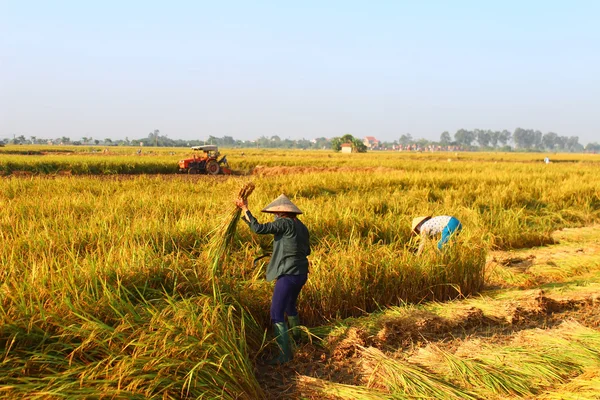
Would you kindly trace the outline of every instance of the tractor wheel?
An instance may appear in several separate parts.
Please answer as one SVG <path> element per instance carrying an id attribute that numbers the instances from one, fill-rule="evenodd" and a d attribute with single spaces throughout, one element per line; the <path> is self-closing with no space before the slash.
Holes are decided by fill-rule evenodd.
<path id="1" fill-rule="evenodd" d="M 219 174 L 220 170 L 220 167 L 216 160 L 211 160 L 207 162 L 206 167 L 206 172 L 211 175 L 215 175 Z"/>
<path id="2" fill-rule="evenodd" d="M 197 167 L 191 167 L 190 169 L 189 167 L 188 174 L 199 174 L 200 172 L 199 168 Z"/>

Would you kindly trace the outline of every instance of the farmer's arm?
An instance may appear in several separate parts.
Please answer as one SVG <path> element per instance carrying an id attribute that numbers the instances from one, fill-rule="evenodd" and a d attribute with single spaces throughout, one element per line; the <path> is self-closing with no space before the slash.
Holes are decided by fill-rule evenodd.
<path id="1" fill-rule="evenodd" d="M 247 223 L 252 231 L 258 234 L 275 234 L 284 233 L 286 228 L 282 220 L 280 219 L 273 222 L 268 222 L 263 224 L 259 223 L 249 210 L 246 210 L 245 215 L 246 218 L 244 219 Z"/>
<path id="2" fill-rule="evenodd" d="M 281 220 L 276 220 L 276 221 L 263 224 L 260 224 L 254 216 L 253 216 L 248 208 L 247 202 L 240 199 L 236 200 L 236 204 L 242 211 L 243 215 L 243 219 L 249 226 L 252 231 L 259 234 L 273 234 L 284 233 L 285 229 L 285 226 Z"/>

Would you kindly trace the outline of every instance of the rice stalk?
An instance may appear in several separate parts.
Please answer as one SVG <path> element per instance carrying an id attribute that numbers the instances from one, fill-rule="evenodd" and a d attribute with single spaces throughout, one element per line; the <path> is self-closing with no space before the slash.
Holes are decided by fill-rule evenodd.
<path id="1" fill-rule="evenodd" d="M 366 400 L 407 399 L 410 397 L 389 394 L 379 391 L 358 386 L 343 384 L 303 375 L 299 375 L 296 379 L 297 389 L 304 396 L 334 396 L 337 398 L 352 400 L 359 399 Z"/>
<path id="2" fill-rule="evenodd" d="M 517 343 L 507 346 L 488 345 L 484 346 L 474 343 L 469 352 L 461 351 L 461 356 L 444 351 L 434 346 L 429 347 L 433 351 L 428 358 L 433 362 L 432 355 L 440 358 L 449 375 L 480 392 L 488 391 L 496 395 L 506 395 L 529 396 L 536 394 L 542 389 L 565 383 L 572 377 L 588 368 L 600 368 L 600 362 L 598 342 L 600 338 L 600 333 L 575 323 L 564 323 L 561 328 L 547 331 L 537 330 L 520 333 Z"/>
<path id="3" fill-rule="evenodd" d="M 38 328 L 36 332 L 28 332 L 26 326 L 14 326 L 10 329 L 5 325 L 0 328 L 0 340 L 8 342 L 0 364 L 0 374 L 3 384 L 2 390 L 13 398 L 25 396 L 32 398 L 64 397 L 73 398 L 113 397 L 142 398 L 176 398 L 201 397 L 235 399 L 259 399 L 265 397 L 253 374 L 253 366 L 248 357 L 244 323 L 230 305 L 216 304 L 209 296 L 182 299 L 166 296 L 165 301 L 144 301 L 144 306 L 138 309 L 139 320 L 134 325 L 125 317 L 109 326 L 94 315 L 81 310 L 81 304 L 67 304 L 67 315 L 62 316 L 53 311 L 49 312 L 48 326 Z"/>
<path id="4" fill-rule="evenodd" d="M 593 400 L 600 398 L 600 370 L 596 369 L 587 371 L 571 380 L 571 381 L 563 385 L 556 387 L 555 390 L 549 390 L 540 395 L 538 399 L 545 400 Z"/>
<path id="5" fill-rule="evenodd" d="M 580 370 L 586 368 L 600 368 L 600 332 L 582 325 L 576 322 L 570 321 L 561 324 L 558 329 L 550 330 L 541 330 L 537 329 L 533 331 L 525 332 L 518 339 L 536 348 L 540 348 L 545 354 L 573 364 Z"/>
<path id="6" fill-rule="evenodd" d="M 528 378 L 524 375 L 518 372 L 514 373 L 507 373 L 501 368 L 493 365 L 489 365 L 479 360 L 473 359 L 464 359 L 444 351 L 439 350 L 442 355 L 446 365 L 449 369 L 452 377 L 478 390 L 487 390 L 497 395 L 504 395 L 515 394 L 521 396 L 529 396 L 533 394 Z"/>
<path id="7" fill-rule="evenodd" d="M 399 394 L 411 398 L 459 399 L 470 399 L 474 400 L 478 398 L 475 394 L 454 385 L 437 377 L 433 374 L 416 365 L 401 360 L 393 359 L 387 356 L 379 350 L 373 347 L 362 348 L 361 354 L 365 361 L 365 370 L 368 375 L 368 388 L 377 383 L 383 384 L 393 395 Z"/>
<path id="8" fill-rule="evenodd" d="M 241 215 L 241 209 L 235 205 L 231 212 L 211 234 L 211 238 L 208 245 L 209 260 L 212 259 L 211 273 L 213 288 L 213 297 L 216 299 L 221 297 L 218 287 L 218 278 L 222 273 L 222 266 L 226 259 L 228 250 L 230 247 L 234 237 L 239 219 Z M 240 189 L 238 193 L 238 197 L 245 201 L 251 195 L 255 188 L 254 182 L 246 182 Z"/>

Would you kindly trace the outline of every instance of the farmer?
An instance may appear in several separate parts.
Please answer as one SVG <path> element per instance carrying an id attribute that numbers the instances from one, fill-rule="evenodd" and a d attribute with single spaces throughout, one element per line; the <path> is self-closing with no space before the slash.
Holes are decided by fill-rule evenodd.
<path id="1" fill-rule="evenodd" d="M 253 232 L 260 234 L 274 234 L 274 242 L 272 256 L 267 269 L 267 281 L 276 281 L 271 304 L 270 315 L 280 352 L 278 356 L 271 360 L 269 364 L 282 364 L 289 361 L 293 358 L 284 316 L 286 313 L 291 332 L 296 340 L 300 339 L 299 319 L 296 302 L 300 292 L 307 280 L 308 268 L 309 263 L 307 257 L 310 253 L 309 236 L 308 228 L 296 217 L 303 212 L 283 194 L 262 210 L 262 212 L 275 214 L 274 222 L 259 223 L 249 210 L 247 202 L 241 199 L 237 199 L 235 204 L 242 210 L 245 221 Z"/>
<path id="2" fill-rule="evenodd" d="M 421 254 L 424 248 L 427 238 L 431 238 L 441 234 L 441 238 L 437 245 L 438 249 L 442 250 L 443 246 L 448 242 L 453 235 L 458 233 L 462 228 L 462 225 L 459 220 L 452 216 L 437 216 L 433 217 L 429 216 L 421 216 L 413 219 L 412 224 L 412 233 L 422 236 L 417 253 L 417 255 Z"/>

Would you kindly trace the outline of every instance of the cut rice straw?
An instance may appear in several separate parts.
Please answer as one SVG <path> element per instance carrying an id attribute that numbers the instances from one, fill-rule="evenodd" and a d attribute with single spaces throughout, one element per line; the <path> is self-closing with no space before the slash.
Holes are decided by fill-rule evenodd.
<path id="1" fill-rule="evenodd" d="M 368 386 L 372 386 L 376 382 L 381 383 L 394 395 L 405 395 L 410 398 L 460 399 L 471 399 L 473 400 L 478 398 L 475 394 L 452 384 L 437 377 L 433 374 L 418 366 L 398 359 L 392 359 L 379 350 L 373 347 L 362 348 L 362 355 L 365 361 L 365 369 L 369 376 L 369 382 Z"/>
<path id="2" fill-rule="evenodd" d="M 208 246 L 210 259 L 212 259 L 211 277 L 213 286 L 213 297 L 216 299 L 221 297 L 220 289 L 218 287 L 218 278 L 222 273 L 222 266 L 225 261 L 230 246 L 233 240 L 241 213 L 241 209 L 235 206 L 229 214 L 229 217 L 222 222 L 211 234 L 211 239 Z M 238 198 L 246 201 L 256 187 L 251 181 L 244 184 L 238 192 Z"/>
<path id="3" fill-rule="evenodd" d="M 371 400 L 401 399 L 409 397 L 401 397 L 384 393 L 379 391 L 358 386 L 343 384 L 303 375 L 300 375 L 296 380 L 299 392 L 304 396 L 324 395 L 329 396 L 335 396 L 336 398 L 352 400 L 356 399 Z"/>

